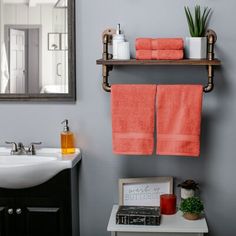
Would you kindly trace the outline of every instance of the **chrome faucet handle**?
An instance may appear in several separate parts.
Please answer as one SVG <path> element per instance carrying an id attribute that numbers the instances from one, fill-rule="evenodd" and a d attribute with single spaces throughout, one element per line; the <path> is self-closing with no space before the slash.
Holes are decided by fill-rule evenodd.
<path id="1" fill-rule="evenodd" d="M 28 152 L 29 152 L 33 155 L 36 155 L 35 145 L 40 145 L 43 143 L 41 142 L 32 142 L 29 147 Z"/>
<path id="2" fill-rule="evenodd" d="M 33 142 L 29 145 L 41 145 L 43 143 L 41 142 Z"/>
<path id="3" fill-rule="evenodd" d="M 17 142 L 13 142 L 5 141 L 6 144 L 11 145 L 12 145 L 12 147 L 11 154 L 13 154 L 17 152 L 18 152 L 18 147 L 16 143 Z"/>

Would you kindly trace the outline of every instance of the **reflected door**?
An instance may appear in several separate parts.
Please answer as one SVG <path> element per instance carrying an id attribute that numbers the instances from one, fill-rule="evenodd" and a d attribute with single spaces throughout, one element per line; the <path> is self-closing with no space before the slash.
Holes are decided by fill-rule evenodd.
<path id="1" fill-rule="evenodd" d="M 25 93 L 25 31 L 21 30 L 10 29 L 10 93 L 16 93 L 18 94 Z"/>

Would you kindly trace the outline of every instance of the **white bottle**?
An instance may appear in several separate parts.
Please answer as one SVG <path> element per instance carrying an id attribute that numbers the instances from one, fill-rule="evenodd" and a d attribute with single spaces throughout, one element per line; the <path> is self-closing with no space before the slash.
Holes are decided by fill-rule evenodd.
<path id="1" fill-rule="evenodd" d="M 125 38 L 124 34 L 121 34 L 120 25 L 119 23 L 117 26 L 116 33 L 117 34 L 113 35 L 113 59 L 118 59 L 118 43 L 125 42 Z"/>

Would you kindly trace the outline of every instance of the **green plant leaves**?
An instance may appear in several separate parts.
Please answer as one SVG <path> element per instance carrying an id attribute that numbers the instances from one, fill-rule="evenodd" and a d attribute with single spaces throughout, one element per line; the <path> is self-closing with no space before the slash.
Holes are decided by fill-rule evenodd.
<path id="1" fill-rule="evenodd" d="M 202 202 L 199 197 L 190 197 L 192 198 L 188 198 L 183 200 L 182 201 L 180 205 L 180 210 L 184 213 L 192 213 L 199 214 L 204 210 L 204 206 Z"/>
<path id="2" fill-rule="evenodd" d="M 194 25 L 192 16 L 190 11 L 188 7 L 183 8 L 185 9 L 185 11 L 189 27 L 190 34 L 193 38 L 194 36 Z"/>
<path id="3" fill-rule="evenodd" d="M 194 37 L 201 37 L 205 36 L 207 22 L 208 22 L 211 11 L 211 9 L 207 7 L 204 8 L 203 12 L 202 14 L 200 5 L 196 5 L 194 11 L 194 18 L 189 8 L 185 6 L 184 8 L 187 20 L 190 33 L 191 36 Z"/>

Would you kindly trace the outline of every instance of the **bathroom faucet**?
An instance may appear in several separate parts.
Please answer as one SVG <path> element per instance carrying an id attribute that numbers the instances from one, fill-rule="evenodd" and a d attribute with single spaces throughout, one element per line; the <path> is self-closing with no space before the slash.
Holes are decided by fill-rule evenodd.
<path id="1" fill-rule="evenodd" d="M 40 145 L 43 143 L 41 142 L 32 142 L 29 147 L 26 147 L 22 144 L 24 143 L 19 142 L 17 145 L 15 142 L 6 142 L 8 141 L 4 142 L 7 144 L 11 144 L 12 146 L 12 148 L 10 154 L 13 155 L 36 155 L 36 152 L 35 145 Z"/>

